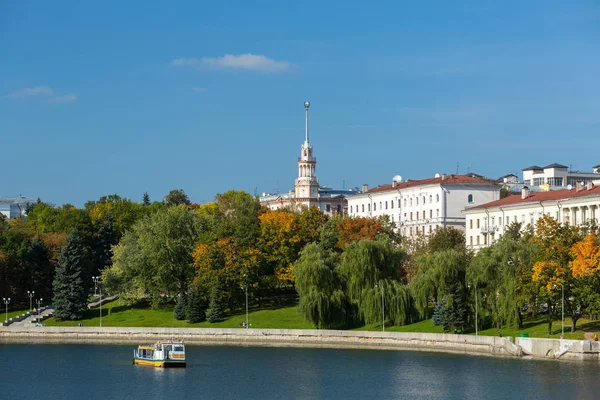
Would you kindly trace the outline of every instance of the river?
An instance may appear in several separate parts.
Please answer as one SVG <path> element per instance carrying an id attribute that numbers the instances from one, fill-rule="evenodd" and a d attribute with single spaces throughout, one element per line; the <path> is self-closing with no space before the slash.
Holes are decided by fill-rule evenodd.
<path id="1" fill-rule="evenodd" d="M 592 362 L 559 362 L 407 351 L 351 350 L 239 347 L 217 347 L 187 346 L 188 367 L 184 369 L 163 369 L 132 366 L 132 345 L 12 345 L 0 345 L 0 399 L 11 399 L 208 399 L 467 399 L 591 399 L 600 396 L 600 365 Z"/>

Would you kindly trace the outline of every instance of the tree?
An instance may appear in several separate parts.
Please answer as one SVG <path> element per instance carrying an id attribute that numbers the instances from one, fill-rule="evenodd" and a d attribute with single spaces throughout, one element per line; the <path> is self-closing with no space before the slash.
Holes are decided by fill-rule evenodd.
<path id="1" fill-rule="evenodd" d="M 85 310 L 87 309 L 87 301 L 86 288 L 82 276 L 86 261 L 86 257 L 83 244 L 78 234 L 71 234 L 61 252 L 59 259 L 59 265 L 57 269 L 53 284 L 53 291 L 54 293 L 53 302 L 55 309 L 54 318 L 59 321 L 66 320 L 74 320 L 81 319 Z"/>
<path id="2" fill-rule="evenodd" d="M 344 249 L 349 244 L 356 241 L 365 239 L 370 240 L 374 240 L 378 235 L 384 231 L 384 228 L 381 220 L 377 219 L 359 217 L 353 218 L 347 217 L 339 220 L 338 225 L 338 241 L 337 245 L 340 249 Z"/>
<path id="3" fill-rule="evenodd" d="M 230 190 L 222 194 L 216 194 L 216 202 L 223 217 L 220 222 L 218 236 L 221 238 L 228 238 L 234 242 L 237 248 L 243 249 L 256 248 L 257 241 L 260 235 L 260 223 L 258 217 L 260 213 L 260 204 L 258 200 L 246 192 Z"/>
<path id="4" fill-rule="evenodd" d="M 222 299 L 221 288 L 217 285 L 213 287 L 210 299 L 209 307 L 206 314 L 206 318 L 208 322 L 213 323 L 218 322 L 222 319 L 223 313 Z"/>
<path id="5" fill-rule="evenodd" d="M 342 327 L 348 324 L 349 316 L 349 306 L 339 278 L 335 272 L 335 268 L 339 261 L 337 256 L 333 251 L 324 249 L 315 243 L 310 243 L 302 251 L 300 257 L 294 265 L 295 277 L 295 287 L 300 297 L 299 312 L 306 320 L 311 322 L 318 328 L 331 328 Z"/>
<path id="6" fill-rule="evenodd" d="M 196 287 L 191 291 L 188 302 L 187 311 L 187 318 L 189 323 L 197 323 L 202 322 L 206 320 L 206 309 L 204 300 L 199 288 Z"/>
<path id="7" fill-rule="evenodd" d="M 145 206 L 149 206 L 151 203 L 150 197 L 148 193 L 149 192 L 144 192 L 143 197 L 142 205 L 143 204 Z"/>
<path id="8" fill-rule="evenodd" d="M 168 206 L 173 206 L 185 204 L 185 205 L 189 205 L 190 201 L 188 197 L 185 193 L 183 189 L 174 189 L 167 194 L 164 199 L 164 203 Z"/>
<path id="9" fill-rule="evenodd" d="M 381 238 L 377 240 L 361 240 L 349 244 L 344 251 L 339 269 L 339 273 L 348 298 L 358 311 L 359 317 L 367 324 L 380 321 L 382 313 L 381 302 L 382 294 L 387 305 L 385 314 L 390 317 L 395 325 L 403 325 L 411 321 L 412 299 L 407 288 L 398 281 L 398 277 L 403 275 L 401 269 L 407 254 L 403 249 L 390 242 L 387 238 Z"/>
<path id="10" fill-rule="evenodd" d="M 118 243 L 118 234 L 114 227 L 115 218 L 110 213 L 96 224 L 96 232 L 94 244 L 94 269 L 93 273 L 96 274 L 112 264 L 112 255 L 113 257 L 112 247 Z"/>
<path id="11" fill-rule="evenodd" d="M 186 306 L 187 304 L 186 297 L 185 293 L 180 293 L 177 298 L 177 300 L 176 304 L 174 308 L 174 318 L 177 320 L 185 320 L 186 318 Z"/>
<path id="12" fill-rule="evenodd" d="M 432 252 L 454 249 L 460 252 L 466 252 L 466 242 L 464 233 L 452 227 L 438 227 L 432 232 L 427 241 L 427 251 Z"/>
<path id="13" fill-rule="evenodd" d="M 194 277 L 194 268 L 192 254 L 196 242 L 203 228 L 197 214 L 184 205 L 180 205 L 166 208 L 146 217 L 135 224 L 130 231 L 127 231 L 118 245 L 114 247 L 113 265 L 103 271 L 107 291 L 121 296 L 124 301 L 132 302 L 150 297 L 155 305 L 162 301 L 164 294 L 175 295 L 186 291 Z"/>

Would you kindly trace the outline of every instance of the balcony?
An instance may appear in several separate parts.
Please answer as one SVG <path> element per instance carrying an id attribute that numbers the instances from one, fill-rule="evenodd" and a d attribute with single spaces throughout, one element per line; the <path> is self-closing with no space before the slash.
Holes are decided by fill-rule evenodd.
<path id="1" fill-rule="evenodd" d="M 499 227 L 494 225 L 490 225 L 488 226 L 482 226 L 480 229 L 481 234 L 493 234 L 500 229 L 499 228 Z"/>

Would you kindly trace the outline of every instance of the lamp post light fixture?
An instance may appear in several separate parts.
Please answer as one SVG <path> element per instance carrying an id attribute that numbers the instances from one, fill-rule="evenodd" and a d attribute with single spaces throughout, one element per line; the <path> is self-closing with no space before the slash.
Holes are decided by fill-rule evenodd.
<path id="1" fill-rule="evenodd" d="M 99 289 L 99 296 L 100 300 L 99 307 L 99 321 L 100 329 L 102 326 L 102 293 L 100 281 L 100 277 L 96 276 L 93 276 L 92 279 L 96 288 L 97 286 Z"/>
<path id="2" fill-rule="evenodd" d="M 5 305 L 5 322 L 8 322 L 8 316 L 7 314 L 8 306 L 9 302 L 10 304 L 11 298 L 3 298 L 3 301 Z"/>
<path id="3" fill-rule="evenodd" d="M 36 300 L 37 310 L 37 322 L 40 323 L 40 311 L 41 305 L 43 301 L 43 299 L 41 298 Z"/>
<path id="4" fill-rule="evenodd" d="M 248 328 L 249 328 L 248 308 L 248 288 L 246 283 L 241 286 L 241 289 L 245 290 L 245 308 L 246 312 L 245 327 Z"/>
<path id="5" fill-rule="evenodd" d="M 385 305 L 384 296 L 383 283 L 382 281 L 381 290 L 381 295 L 382 313 L 382 330 L 384 333 L 385 329 Z M 379 285 L 377 282 L 374 286 L 379 287 Z"/>
<path id="6" fill-rule="evenodd" d="M 32 299 L 34 296 L 35 292 L 33 291 L 27 291 L 28 296 L 30 300 L 30 313 L 32 310 Z"/>

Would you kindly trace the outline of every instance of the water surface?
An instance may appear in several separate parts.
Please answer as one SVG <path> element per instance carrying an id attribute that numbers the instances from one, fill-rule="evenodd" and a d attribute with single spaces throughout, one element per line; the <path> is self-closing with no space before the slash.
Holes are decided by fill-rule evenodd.
<path id="1" fill-rule="evenodd" d="M 132 345 L 0 345 L 0 399 L 235 399 L 445 399 L 591 399 L 600 397 L 600 363 L 559 362 L 405 351 L 355 350 L 187 346 L 188 367 L 184 369 L 159 369 L 132 365 Z"/>

